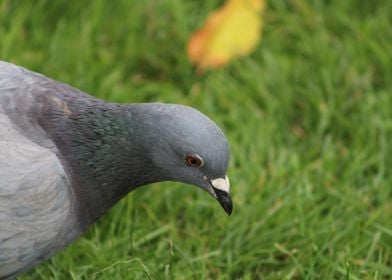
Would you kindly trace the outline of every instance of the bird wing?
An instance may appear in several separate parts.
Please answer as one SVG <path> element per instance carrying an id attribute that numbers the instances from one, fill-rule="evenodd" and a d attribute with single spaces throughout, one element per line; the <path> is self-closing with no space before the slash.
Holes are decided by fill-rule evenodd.
<path id="1" fill-rule="evenodd" d="M 53 143 L 47 137 L 35 124 L 31 116 L 25 114 L 27 107 L 33 105 L 29 102 L 31 97 L 26 93 L 23 100 L 23 85 L 28 85 L 21 80 L 18 87 L 11 81 L 11 76 L 0 63 L 0 279 L 15 275 L 22 271 L 51 256 L 68 243 L 77 234 L 73 231 L 75 220 L 72 215 L 73 210 L 69 181 L 58 157 Z"/>

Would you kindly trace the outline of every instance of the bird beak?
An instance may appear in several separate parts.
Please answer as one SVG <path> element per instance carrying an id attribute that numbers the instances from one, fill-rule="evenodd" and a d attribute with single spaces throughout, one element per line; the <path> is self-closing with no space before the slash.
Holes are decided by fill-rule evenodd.
<path id="1" fill-rule="evenodd" d="M 228 176 L 227 178 L 227 174 L 225 178 L 221 178 L 210 180 L 213 189 L 216 195 L 216 198 L 228 215 L 231 215 L 233 208 L 231 197 L 230 198 L 229 192 L 230 186 Z"/>

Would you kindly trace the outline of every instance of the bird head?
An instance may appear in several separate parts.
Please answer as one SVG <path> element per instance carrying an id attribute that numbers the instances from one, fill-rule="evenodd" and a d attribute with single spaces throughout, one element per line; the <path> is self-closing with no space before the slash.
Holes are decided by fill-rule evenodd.
<path id="1" fill-rule="evenodd" d="M 153 163 L 162 173 L 165 179 L 194 185 L 201 188 L 217 199 L 225 211 L 230 215 L 233 207 L 230 195 L 230 187 L 227 172 L 230 157 L 228 141 L 219 127 L 211 120 L 200 112 L 190 107 L 181 105 L 165 104 L 154 103 L 149 106 L 155 106 L 153 111 L 157 114 L 152 118 L 150 125 L 152 133 L 150 140 L 151 156 Z"/>

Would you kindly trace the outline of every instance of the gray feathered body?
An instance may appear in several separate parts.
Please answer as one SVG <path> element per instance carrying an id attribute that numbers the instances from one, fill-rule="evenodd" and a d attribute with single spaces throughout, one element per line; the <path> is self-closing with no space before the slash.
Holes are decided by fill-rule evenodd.
<path id="1" fill-rule="evenodd" d="M 35 102 L 35 97 L 32 93 L 34 87 L 35 79 L 21 69 L 9 64 L 0 62 L 0 279 L 10 277 L 27 269 L 52 255 L 67 244 L 77 236 L 79 232 L 72 203 L 72 190 L 67 176 L 58 157 L 59 153 L 55 145 L 47 136 L 45 132 L 37 123 L 32 114 L 40 111 L 40 104 Z"/>
<path id="2" fill-rule="evenodd" d="M 133 188 L 158 180 L 159 172 L 151 168 L 145 168 L 149 161 L 138 137 L 132 137 L 132 133 L 139 124 L 132 122 L 132 113 L 123 106 L 107 103 L 83 93 L 76 89 L 20 67 L 0 61 L 0 260 L 0 279 L 13 277 L 53 255 L 75 239 L 116 202 Z"/>

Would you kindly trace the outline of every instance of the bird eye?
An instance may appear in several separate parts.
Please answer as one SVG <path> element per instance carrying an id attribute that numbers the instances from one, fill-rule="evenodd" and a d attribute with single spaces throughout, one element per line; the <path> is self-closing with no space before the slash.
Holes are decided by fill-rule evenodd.
<path id="1" fill-rule="evenodd" d="M 203 160 L 200 156 L 196 155 L 188 155 L 185 157 L 185 161 L 188 166 L 195 167 L 200 167 L 204 165 L 204 161 Z"/>

